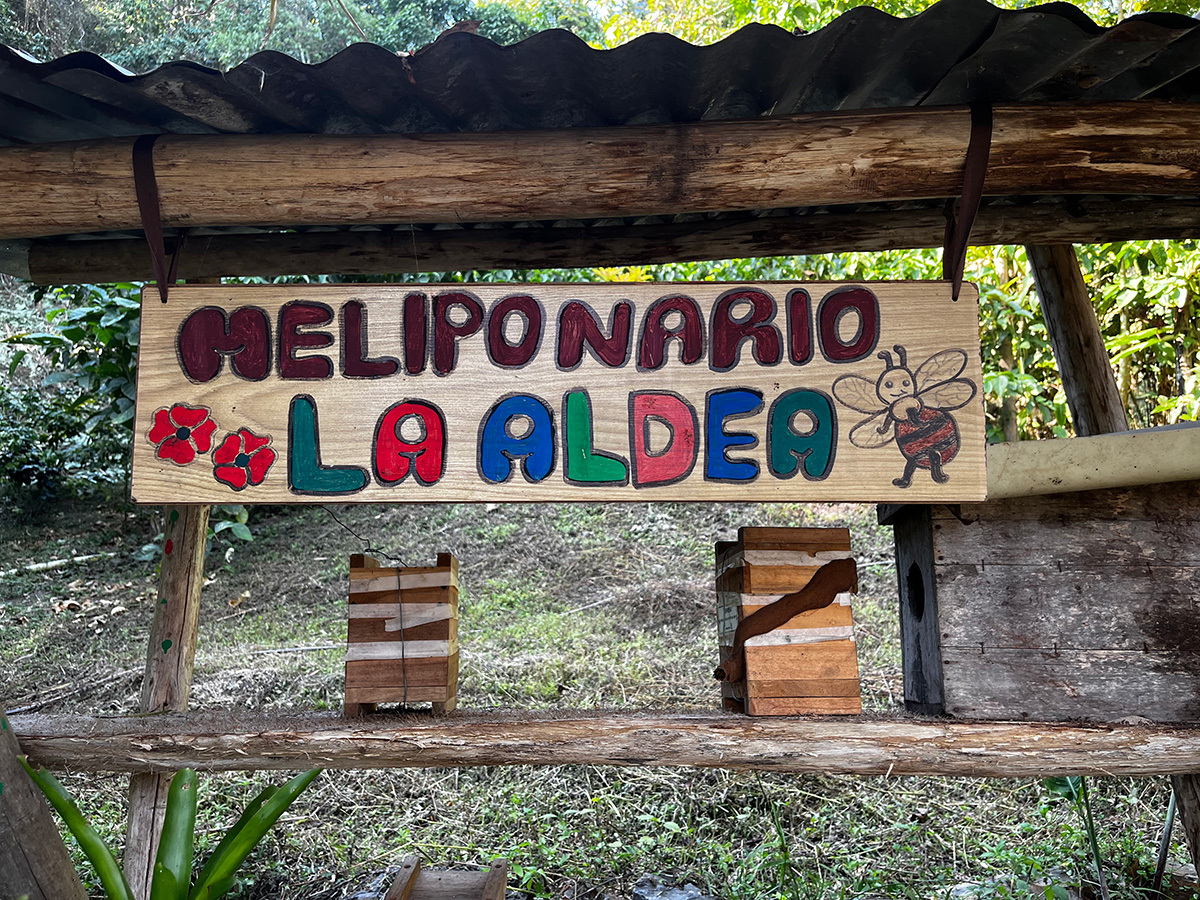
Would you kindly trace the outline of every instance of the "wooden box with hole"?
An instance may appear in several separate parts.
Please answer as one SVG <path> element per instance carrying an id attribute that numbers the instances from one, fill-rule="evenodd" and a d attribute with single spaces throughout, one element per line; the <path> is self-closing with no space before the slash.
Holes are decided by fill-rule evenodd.
<path id="1" fill-rule="evenodd" d="M 850 593 L 856 586 L 855 564 L 852 558 L 848 528 L 759 528 L 740 528 L 738 540 L 716 543 L 716 584 L 718 600 L 718 634 L 722 664 L 718 671 L 724 708 L 759 716 L 807 714 L 856 714 L 862 712 Z"/>
<path id="2" fill-rule="evenodd" d="M 992 500 L 978 504 L 880 507 L 880 522 L 894 524 L 900 594 L 905 702 L 910 711 L 983 719 L 1111 721 L 1135 716 L 1161 722 L 1200 722 L 1200 480 Z"/>
<path id="3" fill-rule="evenodd" d="M 354 716 L 373 711 L 378 704 L 432 703 L 434 713 L 449 713 L 456 705 L 458 666 L 458 560 L 450 553 L 440 553 L 433 567 L 387 567 L 368 555 L 351 555 L 349 576 L 348 639 L 345 673 L 345 715 Z"/>

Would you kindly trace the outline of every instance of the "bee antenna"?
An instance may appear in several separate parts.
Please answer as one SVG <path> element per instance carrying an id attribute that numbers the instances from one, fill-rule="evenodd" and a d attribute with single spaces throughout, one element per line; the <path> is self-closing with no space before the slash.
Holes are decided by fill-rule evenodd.
<path id="1" fill-rule="evenodd" d="M 904 347 L 900 345 L 894 345 L 893 349 L 895 350 L 900 361 L 900 366 L 902 367 L 907 368 L 907 355 Z"/>
<path id="2" fill-rule="evenodd" d="M 894 367 L 891 354 L 886 351 L 878 351 L 877 357 L 885 361 L 886 366 L 890 369 Z"/>

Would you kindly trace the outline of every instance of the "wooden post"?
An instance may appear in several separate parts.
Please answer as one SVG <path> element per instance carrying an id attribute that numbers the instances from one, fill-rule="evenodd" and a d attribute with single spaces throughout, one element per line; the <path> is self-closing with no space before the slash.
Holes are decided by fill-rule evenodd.
<path id="1" fill-rule="evenodd" d="M 1088 295 L 1074 247 L 1068 244 L 1028 245 L 1026 250 L 1039 296 L 1047 329 L 1063 382 L 1077 436 L 1086 436 L 1127 430 L 1128 426 L 1119 391 L 1096 315 Z"/>
<path id="2" fill-rule="evenodd" d="M 158 597 L 147 654 L 147 660 L 139 708 L 142 713 L 185 710 L 190 691 L 197 638 L 204 557 L 210 507 L 203 505 L 166 507 L 165 545 L 160 570 Z M 131 776 L 124 871 L 136 899 L 145 900 L 148 894 L 171 774 L 138 773 Z"/>
<path id="3" fill-rule="evenodd" d="M 50 811 L 38 788 L 21 768 L 17 758 L 20 752 L 17 740 L 0 703 L 0 900 L 15 900 L 18 896 L 31 900 L 86 900 L 86 894 Z"/>
<path id="4" fill-rule="evenodd" d="M 1172 776 L 1171 780 L 1186 837 L 1191 859 L 1196 870 L 1200 873 L 1200 775 L 1189 774 Z"/>
<path id="5" fill-rule="evenodd" d="M 1071 245 L 1028 245 L 1027 250 L 1052 345 L 1059 366 L 1077 435 L 1085 436 L 1127 430 L 1128 423 L 1120 397 L 1120 391 L 1107 354 L 1097 318 L 1086 290 L 1077 257 Z M 1193 862 L 1200 871 L 1200 774 L 1172 776 L 1172 786 Z"/>

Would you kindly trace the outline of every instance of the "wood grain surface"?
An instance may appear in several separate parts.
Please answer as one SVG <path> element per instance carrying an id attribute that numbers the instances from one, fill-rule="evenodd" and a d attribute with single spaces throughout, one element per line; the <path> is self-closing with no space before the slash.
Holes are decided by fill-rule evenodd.
<path id="1" fill-rule="evenodd" d="M 808 206 L 959 196 L 971 117 L 966 107 L 923 108 L 813 114 L 745 121 L 506 132 L 497 134 L 162 136 L 153 151 L 164 226 L 179 227 L 575 219 Z M 989 195 L 1038 193 L 1194 195 L 1200 182 L 1200 104 L 1144 101 L 1079 105 L 996 105 L 986 188 Z M 132 137 L 0 148 L 0 239 L 141 228 L 131 169 Z M 236 172 L 237 190 L 230 190 L 230 172 Z"/>
<path id="2" fill-rule="evenodd" d="M 334 768 L 449 767 L 516 764 L 667 765 L 806 773 L 949 775 L 976 777 L 1043 777 L 1051 775 L 1134 775 L 1191 773 L 1200 757 L 1200 727 L 1124 725 L 1095 726 L 988 722 L 973 723 L 911 718 L 757 718 L 713 712 L 679 714 L 562 710 L 556 712 L 502 711 L 345 720 L 338 713 L 277 716 L 257 712 L 167 715 L 152 718 L 27 715 L 11 717 L 22 748 L 36 765 L 81 771 L 173 770 L 182 766 L 224 771 L 301 770 L 317 765 Z"/>
<path id="3" fill-rule="evenodd" d="M 191 501 L 225 503 L 633 500 L 979 500 L 985 495 L 984 438 L 976 295 L 972 288 L 954 303 L 945 283 L 895 282 L 853 286 L 878 300 L 878 338 L 858 340 L 859 315 L 847 307 L 844 286 L 833 284 L 715 284 L 176 287 L 165 306 L 152 291 L 144 300 L 132 493 L 139 503 Z M 962 379 L 975 384 L 975 397 L 946 414 L 957 428 L 957 455 L 945 465 L 946 483 L 935 483 L 928 468 L 917 468 L 907 489 L 894 484 L 907 465 L 896 438 L 877 447 L 857 446 L 850 434 L 878 408 L 885 429 L 888 405 L 871 391 L 888 367 L 877 353 L 886 351 L 898 366 L 897 345 L 905 348 L 910 371 L 949 349 L 967 354 Z M 670 430 L 656 418 L 637 418 L 631 394 L 676 394 L 675 410 L 693 409 L 694 463 L 673 473 L 656 458 L 667 451 Z M 605 364 L 586 344 L 575 367 L 557 351 L 573 343 L 558 326 L 566 309 L 580 312 L 579 303 L 593 310 L 601 340 L 609 335 L 615 310 L 629 314 L 628 346 Z M 402 440 L 411 440 L 395 417 L 408 400 L 435 407 L 444 422 L 445 460 L 439 471 Z M 533 466 L 524 449 L 503 443 L 526 435 L 503 429 L 511 403 L 487 421 L 502 399 L 533 404 L 546 440 L 549 471 Z M 832 460 L 823 469 L 807 446 L 786 447 L 812 434 L 818 419 L 787 404 L 824 395 L 818 435 L 831 434 Z M 760 325 L 766 338 L 738 340 L 733 322 L 760 312 L 734 291 L 756 291 L 766 296 Z M 682 295 L 693 299 L 690 339 L 653 337 L 682 327 L 682 313 L 660 313 Z M 866 385 L 857 409 L 833 397 L 833 382 L 855 376 Z M 220 348 L 196 338 L 203 315 L 235 331 Z M 543 324 L 539 343 L 526 315 L 503 313 L 522 296 L 531 296 Z M 252 339 L 212 308 L 253 318 L 270 340 Z M 203 441 L 185 427 L 197 414 L 180 409 L 208 410 Z M 778 363 L 761 365 L 754 353 L 771 354 L 772 333 L 778 341 Z M 410 293 L 426 306 L 426 328 L 409 309 Z M 720 404 L 758 396 L 762 403 L 749 411 Z M 170 451 L 176 431 L 194 446 Z M 254 365 L 239 347 L 260 345 Z M 514 347 L 524 348 L 528 361 L 515 365 Z M 672 446 L 686 463 L 687 448 L 677 440 Z M 811 358 L 800 347 L 809 329 Z M 454 301 L 466 287 L 474 300 Z"/>

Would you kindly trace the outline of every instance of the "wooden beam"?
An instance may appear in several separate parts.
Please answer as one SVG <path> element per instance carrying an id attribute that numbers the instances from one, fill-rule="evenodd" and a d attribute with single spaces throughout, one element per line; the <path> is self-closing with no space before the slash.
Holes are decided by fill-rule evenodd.
<path id="1" fill-rule="evenodd" d="M 1088 293 L 1074 248 L 1069 244 L 1026 246 L 1049 336 L 1062 379 L 1076 434 L 1087 436 L 1128 430 L 1128 423 L 1095 311 Z"/>
<path id="2" fill-rule="evenodd" d="M 913 200 L 958 196 L 971 123 L 967 108 L 945 107 L 816 114 L 745 121 L 471 134 L 362 135 L 162 136 L 154 150 L 163 224 L 169 227 L 467 222 L 596 218 Z M 987 194 L 1117 194 L 1194 195 L 1200 191 L 1200 104 L 1143 101 L 1088 105 L 1002 105 L 995 109 Z M 0 239 L 141 228 L 131 169 L 132 138 L 0 148 Z"/>
<path id="3" fill-rule="evenodd" d="M 179 257 L 179 276 L 188 279 L 216 276 L 273 276 L 291 274 L 369 274 L 456 271 L 478 269 L 638 265 L 697 260 L 941 247 L 946 223 L 940 207 L 900 210 L 772 215 L 624 226 L 436 229 L 398 227 L 393 230 L 213 235 L 191 236 Z M 1118 200 L 1105 197 L 1073 197 L 1061 202 L 1009 202 L 983 205 L 972 230 L 973 245 L 1057 242 L 1092 243 L 1121 240 L 1200 238 L 1200 199 Z M 0 271 L 44 284 L 153 279 L 150 256 L 142 239 L 104 239 L 96 240 L 37 240 L 0 248 Z"/>
<path id="4" fill-rule="evenodd" d="M 452 716 L 376 716 L 366 720 L 349 720 L 335 714 L 274 715 L 223 713 L 114 718 L 37 715 L 12 717 L 27 753 L 38 765 L 84 771 L 172 771 L 185 765 L 212 771 L 293 770 L 316 765 L 333 768 L 465 767 L 496 765 L 662 765 L 806 773 L 943 775 L 981 777 L 1042 777 L 1048 775 L 1138 775 L 1192 772 L 1200 765 L 1200 727 L 957 722 L 900 718 L 752 718 L 715 712 L 679 714 L 560 711 L 457 712 Z"/>
<path id="5" fill-rule="evenodd" d="M 1200 424 L 1181 424 L 1174 426 L 1078 438 L 991 444 L 987 447 L 986 457 L 989 500 L 1141 485 L 1200 480 Z"/>
<path id="6" fill-rule="evenodd" d="M 50 810 L 40 791 L 19 764 L 18 755 L 22 752 L 8 720 L 0 710 L 0 898 L 24 897 L 28 900 L 86 900 L 87 896 Z"/>
<path id="7" fill-rule="evenodd" d="M 148 649 L 139 708 L 142 714 L 186 710 L 191 684 L 197 639 L 204 557 L 210 508 L 205 505 L 166 507 L 164 556 L 161 561 L 158 596 Z M 150 771 L 134 768 L 130 783 L 127 834 L 123 866 L 127 881 L 137 900 L 148 897 L 172 772 Z"/>

